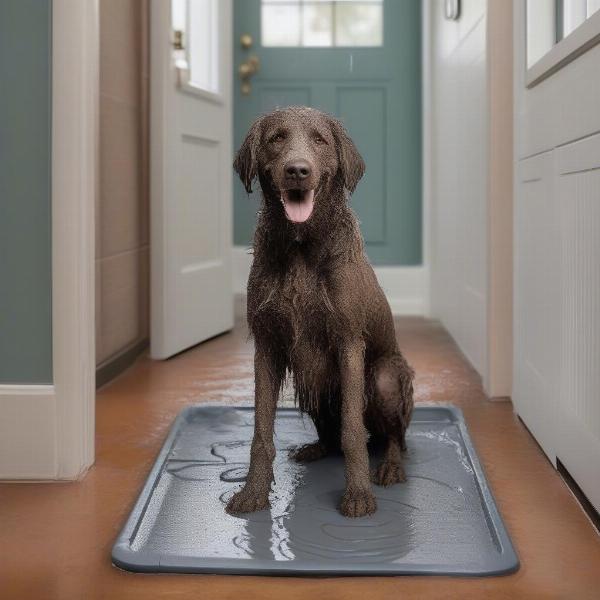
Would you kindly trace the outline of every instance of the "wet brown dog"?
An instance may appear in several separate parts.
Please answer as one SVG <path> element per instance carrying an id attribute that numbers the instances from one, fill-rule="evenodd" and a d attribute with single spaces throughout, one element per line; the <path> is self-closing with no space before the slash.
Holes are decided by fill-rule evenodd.
<path id="1" fill-rule="evenodd" d="M 235 514 L 268 508 L 275 451 L 273 440 L 275 408 L 287 372 L 292 374 L 298 406 L 313 419 L 320 439 L 293 452 L 291 457 L 298 461 L 313 461 L 341 448 L 345 458 L 346 487 L 339 510 L 349 518 L 374 513 L 377 504 L 371 489 L 367 443 L 369 434 L 386 442 L 384 458 L 372 476 L 374 483 L 386 486 L 405 480 L 400 457 L 413 406 L 412 371 L 398 349 L 390 307 L 365 256 L 357 220 L 346 202 L 364 173 L 364 162 L 339 121 L 319 111 L 304 107 L 290 107 L 261 117 L 253 124 L 233 164 L 249 193 L 257 176 L 264 195 L 254 240 L 254 258 L 248 284 L 248 324 L 255 341 L 255 426 L 249 471 L 245 486 L 230 499 L 226 510 Z"/>

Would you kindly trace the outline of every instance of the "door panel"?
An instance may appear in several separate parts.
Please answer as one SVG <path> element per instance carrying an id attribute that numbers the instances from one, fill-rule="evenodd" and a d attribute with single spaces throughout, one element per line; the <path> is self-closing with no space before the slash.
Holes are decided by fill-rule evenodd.
<path id="1" fill-rule="evenodd" d="M 260 25 L 261 0 L 237 0 L 234 4 L 234 101 L 234 147 L 239 147 L 249 126 L 258 115 L 278 107 L 302 104 L 324 110 L 342 119 L 366 161 L 367 172 L 350 201 L 360 220 L 369 258 L 376 264 L 416 265 L 421 263 L 421 93 L 420 2 L 385 0 L 383 7 L 383 47 L 262 47 Z M 248 198 L 240 182 L 234 179 L 234 242 L 245 246 L 251 243 L 258 203 L 258 193 Z M 252 54 L 260 59 L 260 70 L 251 80 L 251 91 L 248 96 L 241 93 L 237 67 Z M 251 34 L 254 43 L 248 50 L 239 43 L 241 34 Z"/>
<path id="2" fill-rule="evenodd" d="M 557 220 L 560 224 L 560 266 L 562 277 L 560 296 L 561 317 L 558 326 L 560 330 L 560 370 L 563 375 L 560 380 L 559 401 L 557 405 L 557 422 L 560 426 L 556 440 L 556 455 L 584 491 L 597 510 L 600 510 L 600 372 L 600 270 L 598 262 L 600 255 L 600 133 L 556 149 L 556 172 Z"/>
<path id="3" fill-rule="evenodd" d="M 260 112 L 271 111 L 273 107 L 291 105 L 311 105 L 311 89 L 307 86 L 303 87 L 283 86 L 275 86 L 269 87 L 265 85 L 260 87 L 259 91 L 260 95 Z"/>
<path id="4" fill-rule="evenodd" d="M 204 262 L 218 260 L 220 255 L 219 234 L 218 228 L 205 227 L 209 223 L 218 223 L 220 219 L 219 202 L 197 202 L 198 189 L 208 196 L 216 199 L 220 197 L 219 178 L 213 175 L 218 172 L 220 148 L 218 141 L 187 134 L 182 137 L 179 158 L 176 165 L 178 173 L 175 181 L 177 197 L 181 199 L 181 209 L 175 215 L 179 239 L 178 252 L 178 267 L 183 272 L 189 272 L 192 268 L 200 265 Z M 203 169 L 198 169 L 198 165 L 203 165 Z"/>
<path id="5" fill-rule="evenodd" d="M 560 293 L 559 281 L 555 276 L 555 266 L 559 260 L 559 237 L 556 228 L 556 212 L 552 194 L 553 176 L 552 168 L 553 162 L 552 152 L 547 152 L 522 161 L 518 173 L 518 183 L 521 189 L 521 201 L 515 204 L 515 248 L 520 259 L 515 266 L 515 284 L 518 291 L 515 307 L 515 336 L 514 401 L 517 412 L 543 448 L 551 462 L 555 463 L 556 452 L 555 448 L 556 414 L 559 384 L 558 355 L 556 341 L 559 334 L 558 324 L 554 316 L 557 312 Z"/>
<path id="6" fill-rule="evenodd" d="M 600 113 L 597 109 L 600 92 L 597 75 L 600 58 L 600 45 L 593 46 L 537 85 L 526 86 L 526 13 L 524 3 L 515 1 L 515 50 L 514 54 L 515 100 L 515 212 L 516 242 L 514 255 L 515 273 L 515 350 L 513 400 L 516 409 L 552 462 L 560 461 L 597 511 L 600 507 L 600 350 L 600 201 L 598 190 L 600 182 Z"/>
<path id="7" fill-rule="evenodd" d="M 337 91 L 336 114 L 346 123 L 352 123 L 352 134 L 361 142 L 360 151 L 368 167 L 363 179 L 361 190 L 353 200 L 353 206 L 361 218 L 362 233 L 367 244 L 386 244 L 385 215 L 388 197 L 386 192 L 387 136 L 386 119 L 387 115 L 386 98 L 386 91 L 385 87 L 338 87 Z M 371 119 L 364 119 L 365 114 L 371 115 Z"/>
<path id="8" fill-rule="evenodd" d="M 175 51 L 173 44 L 171 2 L 154 0 L 152 4 L 151 59 L 151 270 L 151 353 L 154 358 L 165 358 L 233 327 L 233 298 L 231 278 L 231 87 L 231 0 L 174 0 L 173 5 L 177 14 L 176 26 L 184 28 L 183 40 L 188 49 Z M 206 28 L 190 26 L 188 19 L 194 16 L 195 24 L 202 17 L 212 24 L 208 38 Z"/>

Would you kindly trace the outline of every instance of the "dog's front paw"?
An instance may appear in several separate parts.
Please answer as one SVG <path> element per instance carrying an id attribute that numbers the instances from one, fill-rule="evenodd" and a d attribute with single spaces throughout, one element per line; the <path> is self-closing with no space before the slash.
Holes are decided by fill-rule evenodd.
<path id="1" fill-rule="evenodd" d="M 360 517 L 372 514 L 376 511 L 377 505 L 375 497 L 371 491 L 367 489 L 347 489 L 342 498 L 340 506 L 340 511 L 342 515 L 352 518 Z"/>
<path id="2" fill-rule="evenodd" d="M 227 504 L 226 509 L 227 512 L 234 515 L 237 514 L 254 512 L 269 508 L 269 491 L 258 491 L 245 485 L 240 491 L 233 495 Z"/>
<path id="3" fill-rule="evenodd" d="M 406 476 L 402 466 L 399 462 L 387 461 L 383 461 L 375 470 L 372 476 L 372 481 L 377 485 L 386 487 L 398 483 L 406 481 Z"/>

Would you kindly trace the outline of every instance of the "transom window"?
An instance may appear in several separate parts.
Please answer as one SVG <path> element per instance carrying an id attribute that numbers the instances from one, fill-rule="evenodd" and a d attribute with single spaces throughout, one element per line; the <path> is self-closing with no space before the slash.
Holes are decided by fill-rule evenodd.
<path id="1" fill-rule="evenodd" d="M 261 44 L 266 47 L 376 47 L 383 45 L 383 0 L 261 0 Z"/>

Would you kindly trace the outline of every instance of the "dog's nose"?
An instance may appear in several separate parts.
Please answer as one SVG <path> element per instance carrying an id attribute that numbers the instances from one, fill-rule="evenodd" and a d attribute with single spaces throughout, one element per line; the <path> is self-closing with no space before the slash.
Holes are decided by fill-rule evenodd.
<path id="1" fill-rule="evenodd" d="M 286 178 L 291 179 L 295 179 L 299 181 L 307 178 L 311 173 L 311 168 L 308 162 L 302 160 L 299 160 L 288 163 L 285 167 L 285 172 Z"/>

